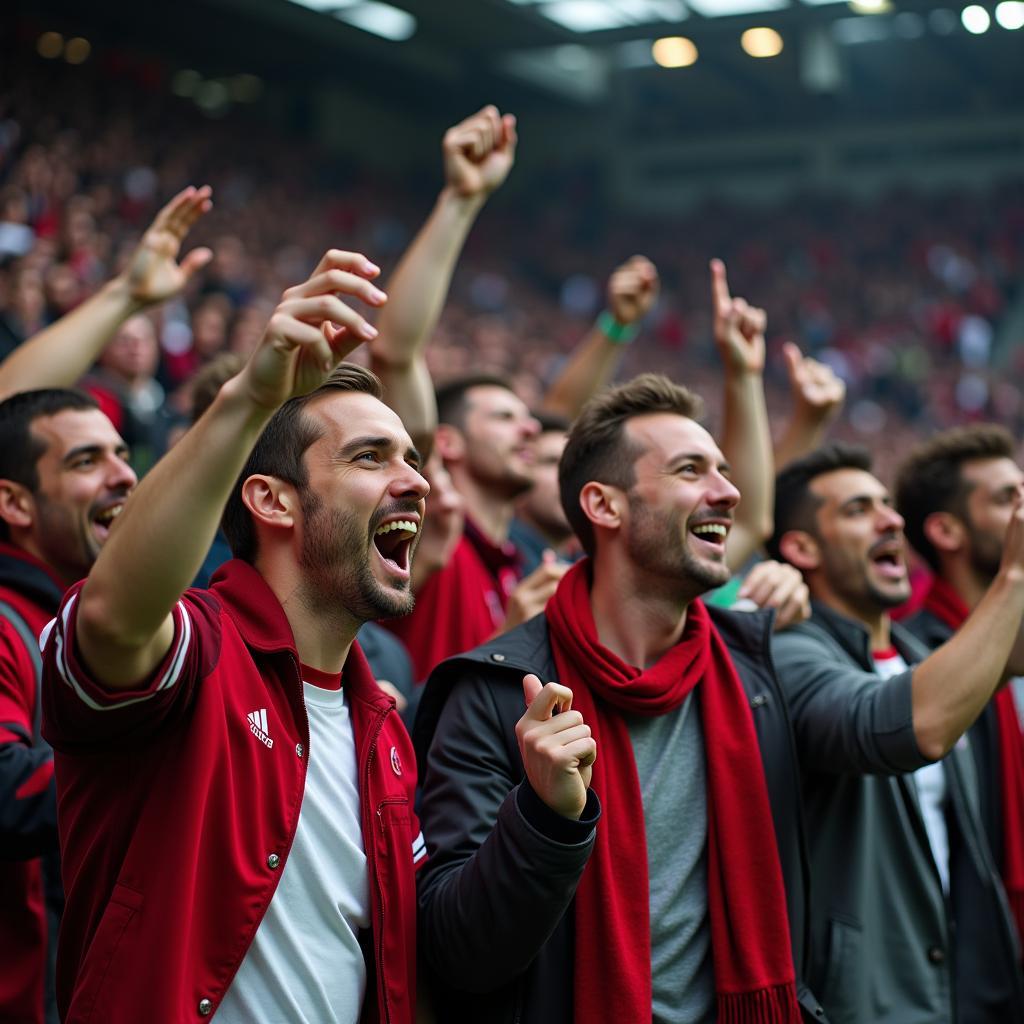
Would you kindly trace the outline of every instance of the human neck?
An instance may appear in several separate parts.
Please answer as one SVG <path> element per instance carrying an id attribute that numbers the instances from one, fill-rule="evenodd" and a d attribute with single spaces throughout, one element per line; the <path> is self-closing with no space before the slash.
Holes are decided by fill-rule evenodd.
<path id="1" fill-rule="evenodd" d="M 602 562 L 595 558 L 590 600 L 599 642 L 627 663 L 643 669 L 655 664 L 682 636 L 690 599 L 658 592 L 658 588 L 646 584 L 629 564 L 612 565 L 613 559 Z"/>
<path id="2" fill-rule="evenodd" d="M 572 537 L 572 532 L 564 530 L 556 532 L 544 526 L 536 520 L 524 509 L 520 508 L 517 513 L 517 517 L 545 541 L 548 546 L 558 554 Z"/>
<path id="3" fill-rule="evenodd" d="M 981 600 L 986 592 L 992 580 L 982 579 L 973 568 L 965 562 L 946 562 L 941 568 L 940 576 L 957 594 L 969 610 L 973 610 Z"/>
<path id="4" fill-rule="evenodd" d="M 299 660 L 303 664 L 328 673 L 335 673 L 343 670 L 350 649 L 361 624 L 335 602 L 326 602 L 309 593 L 296 573 L 277 572 L 257 560 L 256 566 L 281 605 L 290 626 Z"/>
<path id="5" fill-rule="evenodd" d="M 491 543 L 498 547 L 508 540 L 510 527 L 514 512 L 514 501 L 493 492 L 467 474 L 453 469 L 451 474 L 454 485 L 464 499 L 466 515 Z"/>
<path id="6" fill-rule="evenodd" d="M 817 593 L 812 588 L 812 597 L 846 617 L 859 623 L 866 628 L 869 634 L 872 651 L 886 650 L 891 644 L 891 619 L 887 611 L 874 605 L 865 605 L 860 607 L 832 593 L 825 594 Z"/>

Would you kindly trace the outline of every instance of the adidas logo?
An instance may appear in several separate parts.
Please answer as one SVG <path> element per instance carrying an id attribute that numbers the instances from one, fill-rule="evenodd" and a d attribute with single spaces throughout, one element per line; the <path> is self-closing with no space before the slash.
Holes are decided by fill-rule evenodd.
<path id="1" fill-rule="evenodd" d="M 250 712 L 247 717 L 250 730 L 268 749 L 273 747 L 274 741 L 268 736 L 267 717 L 266 709 L 264 708 L 257 711 Z"/>

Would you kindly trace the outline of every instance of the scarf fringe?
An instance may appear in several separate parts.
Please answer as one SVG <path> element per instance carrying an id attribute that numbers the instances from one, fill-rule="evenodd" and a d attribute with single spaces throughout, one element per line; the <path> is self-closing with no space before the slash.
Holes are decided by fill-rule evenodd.
<path id="1" fill-rule="evenodd" d="M 718 1024 L 799 1024 L 802 1015 L 793 982 L 745 993 L 717 993 L 717 1014 Z"/>

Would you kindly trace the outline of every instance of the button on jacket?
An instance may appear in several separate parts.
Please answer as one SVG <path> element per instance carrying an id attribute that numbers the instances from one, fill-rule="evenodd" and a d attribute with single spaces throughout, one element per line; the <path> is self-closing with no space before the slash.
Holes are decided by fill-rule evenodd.
<path id="1" fill-rule="evenodd" d="M 65 1024 L 198 1021 L 215 1013 L 273 897 L 295 835 L 304 787 L 310 733 L 294 642 L 285 614 L 264 580 L 248 564 L 233 561 L 218 572 L 209 591 L 188 590 L 175 608 L 175 637 L 164 663 L 136 690 L 110 692 L 93 680 L 73 649 L 78 587 L 66 597 L 45 647 L 44 733 L 55 751 L 67 904 L 58 954 L 58 1001 Z M 391 701 L 375 684 L 358 645 L 352 645 L 343 676 L 357 744 L 362 826 L 370 883 L 373 940 L 366 943 L 369 981 L 364 1019 L 413 1024 L 415 999 L 415 865 L 426 857 L 412 804 L 415 776 L 412 748 Z"/>

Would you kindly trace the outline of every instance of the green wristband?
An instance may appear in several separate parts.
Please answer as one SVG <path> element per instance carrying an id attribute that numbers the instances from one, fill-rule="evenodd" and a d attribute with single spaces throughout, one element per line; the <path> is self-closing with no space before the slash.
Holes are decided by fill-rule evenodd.
<path id="1" fill-rule="evenodd" d="M 598 316 L 596 324 L 598 330 L 612 343 L 621 345 L 630 343 L 636 338 L 640 329 L 638 324 L 623 324 L 616 320 L 613 314 L 609 310 L 605 310 Z"/>

